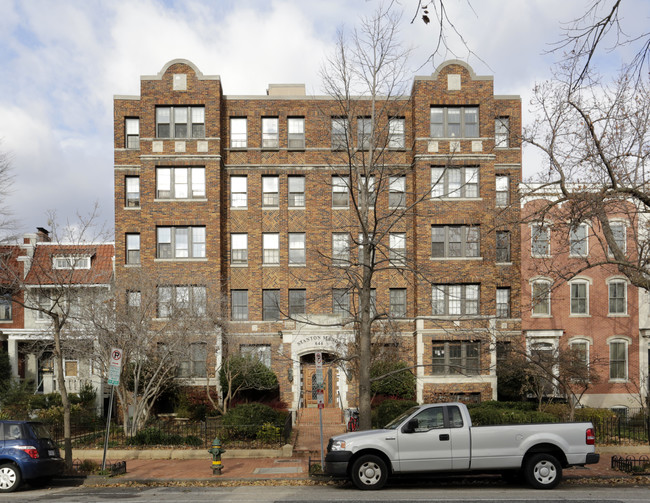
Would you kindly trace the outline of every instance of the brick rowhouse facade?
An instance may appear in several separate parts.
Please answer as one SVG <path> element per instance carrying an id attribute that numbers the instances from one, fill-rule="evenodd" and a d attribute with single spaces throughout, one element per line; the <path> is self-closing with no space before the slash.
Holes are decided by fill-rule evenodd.
<path id="1" fill-rule="evenodd" d="M 223 96 L 219 76 L 205 76 L 189 60 L 170 61 L 158 75 L 141 77 L 141 95 L 114 97 L 116 298 L 125 300 L 137 286 L 129 282 L 141 274 L 156 278 L 162 305 L 172 296 L 191 302 L 224 305 L 227 323 L 213 334 L 196 334 L 196 342 L 206 344 L 208 376 L 226 355 L 241 352 L 256 354 L 277 373 L 282 398 L 292 409 L 313 404 L 314 353 L 323 352 L 326 406 L 356 406 L 357 390 L 352 363 L 333 364 L 344 360 L 355 333 L 335 312 L 336 276 L 325 277 L 324 257 L 335 254 L 337 234 L 346 233 L 353 244 L 356 239 L 355 219 L 336 178 L 344 168 L 342 153 L 334 147 L 333 122 L 341 120 L 335 101 L 326 96 L 306 96 L 303 85 L 270 85 L 266 96 Z M 375 276 L 373 286 L 377 308 L 395 314 L 390 319 L 392 355 L 412 365 L 417 376 L 417 400 L 424 401 L 456 399 L 474 401 L 496 398 L 495 339 L 520 336 L 520 277 L 519 230 L 517 206 L 510 208 L 511 190 L 521 182 L 521 98 L 494 94 L 492 77 L 477 76 L 464 62 L 450 61 L 442 64 L 432 76 L 414 78 L 411 94 L 395 101 L 396 141 L 386 153 L 387 162 L 405 177 L 391 189 L 402 190 L 407 206 L 421 199 L 391 230 L 398 244 L 405 237 L 406 256 L 415 269 L 386 268 Z M 375 212 L 391 211 L 388 187 L 378 188 Z M 355 143 L 359 118 L 369 113 L 363 98 L 355 102 L 362 112 L 348 119 Z M 206 382 L 192 365 L 184 380 L 191 386 Z M 377 324 L 381 332 L 388 321 Z M 279 299 L 274 313 L 272 299 Z M 348 253 L 359 253 L 356 245 Z"/>

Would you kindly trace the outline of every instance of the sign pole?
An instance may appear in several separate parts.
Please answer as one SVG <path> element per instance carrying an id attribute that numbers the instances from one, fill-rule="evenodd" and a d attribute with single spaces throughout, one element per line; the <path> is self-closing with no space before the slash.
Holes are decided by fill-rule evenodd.
<path id="1" fill-rule="evenodd" d="M 320 437 L 320 447 L 321 469 L 324 469 L 324 461 L 323 438 L 323 427 L 322 410 L 324 407 L 324 387 L 322 353 L 320 352 L 315 352 L 316 374 L 316 378 L 318 390 L 317 391 L 317 396 L 319 415 Z"/>
<path id="2" fill-rule="evenodd" d="M 123 354 L 122 350 L 118 348 L 112 348 L 109 356 L 108 375 L 107 382 L 111 387 L 111 392 L 109 402 L 109 407 L 107 417 L 106 432 L 104 446 L 102 465 L 101 469 L 105 471 L 106 457 L 110 432 L 110 424 L 112 412 L 115 386 L 119 385 Z"/>
<path id="3" fill-rule="evenodd" d="M 107 418 L 106 431 L 104 446 L 102 463 L 101 470 L 105 470 L 107 449 L 108 445 L 110 430 L 110 424 L 111 420 L 112 410 L 114 391 L 114 386 L 111 386 L 111 392 L 109 402 L 109 406 Z"/>

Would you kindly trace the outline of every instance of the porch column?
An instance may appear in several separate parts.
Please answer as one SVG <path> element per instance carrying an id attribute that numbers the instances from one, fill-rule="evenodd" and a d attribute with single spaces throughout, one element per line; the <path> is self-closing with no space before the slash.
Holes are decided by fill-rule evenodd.
<path id="1" fill-rule="evenodd" d="M 8 354 L 11 366 L 11 376 L 17 379 L 19 377 L 18 372 L 18 341 L 10 336 L 9 337 L 7 342 L 8 350 Z"/>

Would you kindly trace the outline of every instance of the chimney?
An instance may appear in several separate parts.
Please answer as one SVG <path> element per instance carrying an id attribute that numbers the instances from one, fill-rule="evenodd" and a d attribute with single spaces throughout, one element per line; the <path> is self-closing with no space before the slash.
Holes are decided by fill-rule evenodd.
<path id="1" fill-rule="evenodd" d="M 51 240 L 49 235 L 49 231 L 42 227 L 37 227 L 37 238 L 38 242 L 50 242 Z"/>

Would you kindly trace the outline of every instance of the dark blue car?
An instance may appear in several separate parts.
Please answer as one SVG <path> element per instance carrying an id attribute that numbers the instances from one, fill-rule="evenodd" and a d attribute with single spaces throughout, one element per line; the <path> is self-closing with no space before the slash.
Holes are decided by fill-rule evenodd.
<path id="1" fill-rule="evenodd" d="M 33 485 L 42 485 L 48 482 L 52 477 L 62 474 L 64 470 L 64 461 L 60 456 L 58 447 L 52 440 L 48 430 L 42 423 L 30 421 L 20 421 L 2 420 L 0 424 L 0 492 L 11 492 L 16 490 L 22 482 L 26 481 Z"/>

